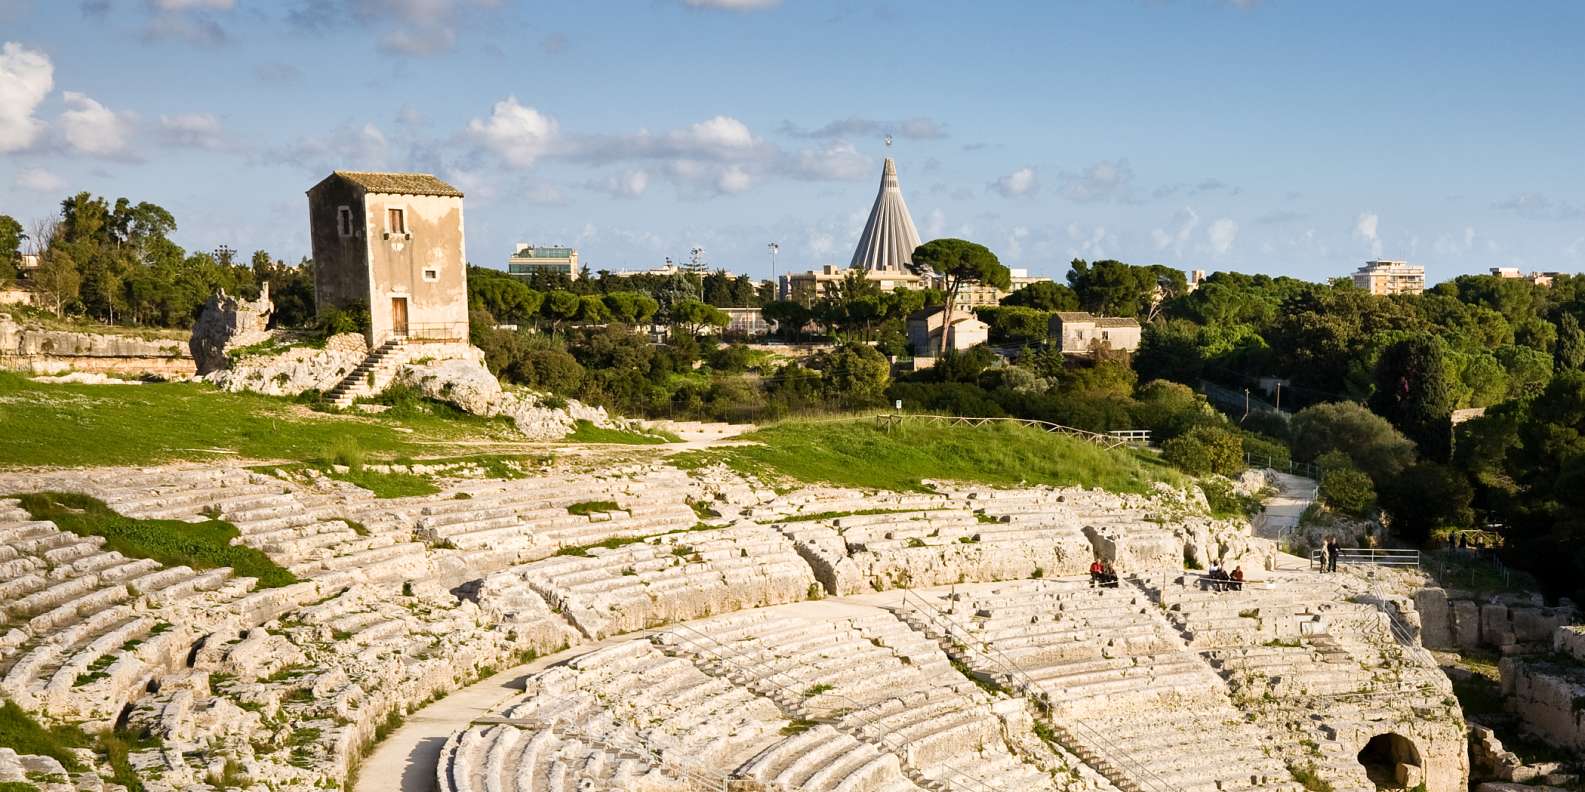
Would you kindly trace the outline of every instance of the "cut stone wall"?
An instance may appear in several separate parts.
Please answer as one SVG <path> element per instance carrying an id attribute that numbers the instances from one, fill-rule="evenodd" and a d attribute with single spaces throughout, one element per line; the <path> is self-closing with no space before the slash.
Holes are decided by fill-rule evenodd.
<path id="1" fill-rule="evenodd" d="M 146 339 L 125 335 L 54 330 L 19 324 L 8 314 L 0 313 L 0 368 L 39 374 L 57 374 L 74 371 L 134 376 L 146 374 L 167 378 L 191 377 L 197 371 L 184 343 L 174 339 Z"/>

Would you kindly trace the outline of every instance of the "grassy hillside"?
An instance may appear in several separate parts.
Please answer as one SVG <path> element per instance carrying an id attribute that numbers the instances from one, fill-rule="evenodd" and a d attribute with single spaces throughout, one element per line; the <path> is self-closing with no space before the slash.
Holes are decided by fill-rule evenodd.
<path id="1" fill-rule="evenodd" d="M 0 467 L 144 464 L 227 455 L 258 459 L 316 460 L 349 443 L 371 454 L 394 457 L 434 454 L 436 442 L 465 438 L 521 441 L 507 424 L 438 409 L 429 410 L 408 406 L 377 416 L 319 414 L 286 400 L 244 393 L 223 393 L 203 384 L 159 383 L 136 385 L 79 385 L 38 383 L 14 373 L 0 371 Z"/>
<path id="2" fill-rule="evenodd" d="M 820 423 L 786 422 L 739 437 L 758 444 L 690 453 L 673 458 L 683 468 L 722 461 L 742 473 L 862 488 L 919 491 L 922 479 L 943 479 L 978 482 L 996 486 L 1045 485 L 1098 487 L 1117 492 L 1144 492 L 1156 481 L 1184 484 L 1184 477 L 1150 455 L 1130 450 L 1108 450 L 1071 438 L 1006 423 L 975 428 L 938 426 L 910 423 L 888 430 L 876 427 L 870 419 Z"/>

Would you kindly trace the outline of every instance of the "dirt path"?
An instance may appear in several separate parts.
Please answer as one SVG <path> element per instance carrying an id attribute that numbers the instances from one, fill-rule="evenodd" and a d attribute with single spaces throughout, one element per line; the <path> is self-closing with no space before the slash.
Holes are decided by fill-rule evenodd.
<path id="1" fill-rule="evenodd" d="M 1282 473 L 1272 472 L 1272 480 L 1279 492 L 1265 500 L 1263 512 L 1253 521 L 1256 536 L 1280 542 L 1284 536 L 1298 526 L 1301 516 L 1314 500 L 1317 484 L 1313 479 Z M 1303 563 L 1294 556 L 1284 554 L 1279 556 L 1285 568 Z"/>

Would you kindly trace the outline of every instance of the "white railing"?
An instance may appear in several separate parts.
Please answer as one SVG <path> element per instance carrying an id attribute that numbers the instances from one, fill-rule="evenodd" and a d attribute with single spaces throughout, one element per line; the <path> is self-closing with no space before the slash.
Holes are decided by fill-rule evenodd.
<path id="1" fill-rule="evenodd" d="M 1052 706 L 1050 695 L 1013 661 L 995 646 L 972 635 L 948 615 L 932 605 L 920 595 L 904 588 L 901 609 L 912 608 L 951 642 L 970 652 L 975 651 L 1004 677 L 1008 685 L 1035 705 L 1054 727 L 1075 733 L 1075 741 L 1082 739 L 1124 777 L 1109 779 L 1119 786 L 1129 784 L 1147 792 L 1175 792 L 1175 788 L 1103 734 L 1079 719 L 1072 720 L 1071 726 L 1056 723 L 1051 716 Z"/>
<path id="2" fill-rule="evenodd" d="M 1347 548 L 1339 550 L 1338 563 L 1348 565 L 1367 565 L 1397 567 L 1420 567 L 1421 554 L 1418 549 L 1370 548 Z M 1311 551 L 1311 569 L 1325 569 L 1326 558 L 1324 548 Z"/>
<path id="3" fill-rule="evenodd" d="M 905 420 L 915 420 L 951 426 L 977 427 L 997 423 L 1010 423 L 1052 433 L 1078 438 L 1105 448 L 1115 448 L 1127 445 L 1144 446 L 1150 444 L 1150 430 L 1120 430 L 1109 432 L 1095 432 L 1040 420 L 1008 417 L 976 417 L 923 414 L 894 413 L 876 416 L 877 425 L 889 429 L 900 425 Z"/>

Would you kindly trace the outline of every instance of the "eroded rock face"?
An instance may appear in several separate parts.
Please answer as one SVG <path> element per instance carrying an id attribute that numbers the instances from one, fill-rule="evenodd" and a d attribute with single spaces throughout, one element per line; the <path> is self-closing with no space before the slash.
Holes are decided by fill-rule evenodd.
<path id="1" fill-rule="evenodd" d="M 329 390 L 342 380 L 368 356 L 368 347 L 362 335 L 356 332 L 331 336 L 322 348 L 301 346 L 290 348 L 282 352 L 245 357 L 234 362 L 231 367 L 211 372 L 205 378 L 228 392 L 249 391 L 278 396 L 293 396 L 312 389 Z"/>
<path id="2" fill-rule="evenodd" d="M 8 313 L 0 313 L 0 368 L 19 370 L 39 374 L 59 374 L 72 371 L 127 375 L 151 374 L 166 377 L 186 377 L 193 373 L 192 363 L 181 341 L 170 339 L 149 339 L 111 333 L 92 333 L 57 330 L 19 324 Z"/>
<path id="3" fill-rule="evenodd" d="M 473 415 L 489 416 L 494 414 L 502 398 L 502 389 L 498 380 L 480 363 L 463 359 L 449 359 L 430 362 L 413 362 L 404 366 L 396 379 L 418 389 L 428 398 L 450 403 Z"/>
<path id="4" fill-rule="evenodd" d="M 258 299 L 252 301 L 228 295 L 222 290 L 210 298 L 203 308 L 195 325 L 189 347 L 200 376 L 226 367 L 228 350 L 260 343 L 270 338 L 268 323 L 273 311 L 273 304 L 269 298 L 267 283 Z"/>

